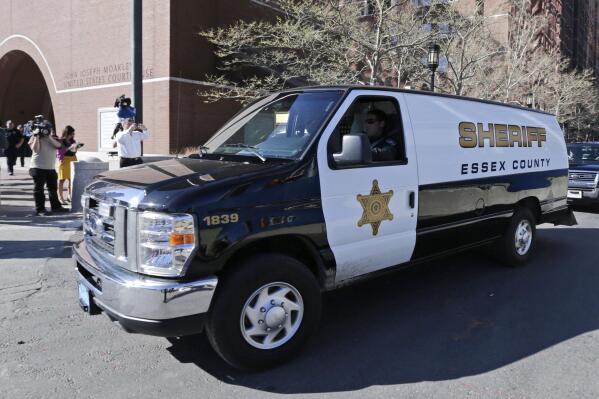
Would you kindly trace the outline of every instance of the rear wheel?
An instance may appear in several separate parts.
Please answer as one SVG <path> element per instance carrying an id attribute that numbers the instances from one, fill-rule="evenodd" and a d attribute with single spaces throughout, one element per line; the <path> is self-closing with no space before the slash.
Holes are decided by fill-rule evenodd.
<path id="1" fill-rule="evenodd" d="M 520 266 L 526 263 L 530 257 L 534 247 L 536 235 L 536 221 L 532 212 L 527 208 L 518 208 L 509 223 L 504 234 L 496 243 L 495 249 L 498 256 L 503 263 L 510 266 Z"/>
<path id="2" fill-rule="evenodd" d="M 211 345 L 222 358 L 234 367 L 248 369 L 271 367 L 291 357 L 299 350 L 316 327 L 320 318 L 321 304 L 320 289 L 315 278 L 305 265 L 293 258 L 277 254 L 266 254 L 253 257 L 236 265 L 222 277 L 210 314 L 206 329 Z"/>

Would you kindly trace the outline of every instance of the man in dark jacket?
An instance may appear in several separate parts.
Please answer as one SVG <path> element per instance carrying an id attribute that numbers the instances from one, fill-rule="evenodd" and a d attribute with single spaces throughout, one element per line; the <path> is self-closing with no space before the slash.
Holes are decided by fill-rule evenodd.
<path id="1" fill-rule="evenodd" d="M 368 137 L 371 143 L 372 160 L 375 162 L 388 161 L 394 161 L 398 159 L 398 144 L 395 139 L 385 134 L 386 122 L 386 114 L 382 111 L 375 109 L 368 112 L 364 124 L 364 131 Z"/>
<path id="2" fill-rule="evenodd" d="M 8 145 L 7 143 L 6 134 L 1 122 L 0 120 L 0 156 L 4 156 L 4 151 Z"/>
<path id="3" fill-rule="evenodd" d="M 8 172 L 10 176 L 14 174 L 14 166 L 16 162 L 19 152 L 19 148 L 23 145 L 24 140 L 23 136 L 14 126 L 13 122 L 9 120 L 6 124 L 6 137 L 8 144 L 7 148 L 5 150 L 5 155 L 7 159 Z"/>

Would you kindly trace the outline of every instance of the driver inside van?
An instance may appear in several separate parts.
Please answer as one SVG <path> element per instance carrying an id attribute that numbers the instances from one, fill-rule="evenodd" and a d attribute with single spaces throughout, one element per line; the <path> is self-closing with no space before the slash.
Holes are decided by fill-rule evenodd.
<path id="1" fill-rule="evenodd" d="M 398 159 L 398 144 L 396 140 L 385 133 L 387 115 L 382 111 L 377 109 L 373 109 L 368 112 L 363 126 L 364 132 L 369 138 L 371 145 L 372 159 L 374 162 L 387 161 L 393 161 Z"/>

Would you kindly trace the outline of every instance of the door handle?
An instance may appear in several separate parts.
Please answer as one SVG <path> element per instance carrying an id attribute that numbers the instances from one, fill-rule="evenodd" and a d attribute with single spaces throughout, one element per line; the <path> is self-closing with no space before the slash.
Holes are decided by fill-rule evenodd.
<path id="1" fill-rule="evenodd" d="M 409 207 L 412 209 L 414 209 L 415 205 L 415 193 L 414 191 L 410 191 L 409 194 Z"/>

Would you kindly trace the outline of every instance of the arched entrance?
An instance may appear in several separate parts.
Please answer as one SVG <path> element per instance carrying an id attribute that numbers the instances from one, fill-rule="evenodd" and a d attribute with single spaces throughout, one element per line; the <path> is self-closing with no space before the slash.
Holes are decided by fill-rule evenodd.
<path id="1" fill-rule="evenodd" d="M 10 119 L 16 124 L 23 124 L 36 115 L 42 114 L 54 123 L 54 114 L 50 95 L 42 73 L 32 58 L 23 51 L 13 50 L 4 55 L 0 60 L 0 119 L 3 123 Z"/>

